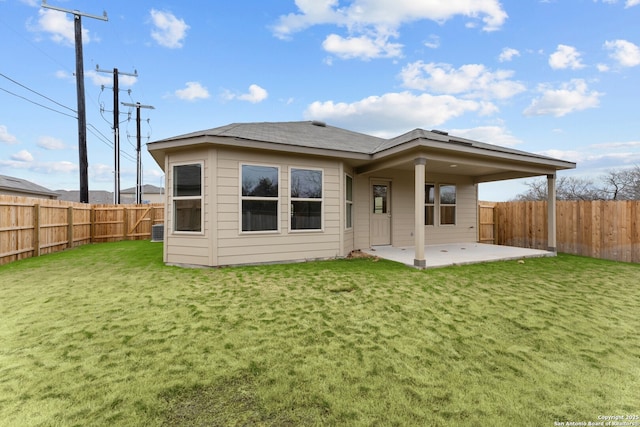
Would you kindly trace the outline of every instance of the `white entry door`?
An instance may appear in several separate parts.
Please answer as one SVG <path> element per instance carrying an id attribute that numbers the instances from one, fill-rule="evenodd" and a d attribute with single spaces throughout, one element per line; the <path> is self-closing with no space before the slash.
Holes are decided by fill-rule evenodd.
<path id="1" fill-rule="evenodd" d="M 371 212 L 371 245 L 387 245 L 391 244 L 391 185 L 390 181 L 373 181 L 371 187 L 371 195 L 372 199 Z"/>

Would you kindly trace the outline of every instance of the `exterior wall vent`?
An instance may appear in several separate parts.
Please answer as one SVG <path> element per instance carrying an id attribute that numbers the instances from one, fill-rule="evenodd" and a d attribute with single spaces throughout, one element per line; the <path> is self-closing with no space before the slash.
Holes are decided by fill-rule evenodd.
<path id="1" fill-rule="evenodd" d="M 163 242 L 164 238 L 164 224 L 155 224 L 157 225 L 152 225 L 151 242 Z"/>

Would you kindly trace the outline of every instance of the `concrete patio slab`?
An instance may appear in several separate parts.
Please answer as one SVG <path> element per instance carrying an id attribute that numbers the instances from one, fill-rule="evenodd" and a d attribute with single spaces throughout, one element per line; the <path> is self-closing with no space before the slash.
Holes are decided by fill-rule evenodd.
<path id="1" fill-rule="evenodd" d="M 425 252 L 426 268 L 430 268 L 478 263 L 494 261 L 523 259 L 524 258 L 556 256 L 555 252 L 533 249 L 477 243 L 463 243 L 459 244 L 431 245 L 425 246 Z M 367 254 L 402 263 L 409 266 L 414 267 L 415 247 L 394 247 L 386 244 L 385 246 L 377 246 L 361 251 Z"/>

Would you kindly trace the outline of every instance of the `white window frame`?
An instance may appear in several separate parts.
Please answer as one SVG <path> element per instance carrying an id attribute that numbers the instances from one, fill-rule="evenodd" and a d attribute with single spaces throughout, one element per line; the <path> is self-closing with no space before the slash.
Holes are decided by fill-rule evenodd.
<path id="1" fill-rule="evenodd" d="M 345 189 L 344 187 L 345 193 L 345 229 L 349 230 L 353 229 L 354 217 L 354 205 L 353 201 L 354 195 L 354 182 L 353 177 L 349 174 L 345 174 Z M 351 179 L 351 200 L 348 199 L 347 182 Z M 351 225 L 348 225 L 350 221 Z"/>
<path id="2" fill-rule="evenodd" d="M 458 211 L 457 207 L 458 193 L 458 185 L 449 183 L 442 183 L 438 185 L 438 225 L 445 227 L 453 227 L 457 225 L 457 217 Z M 441 191 L 441 187 L 451 186 L 455 188 L 455 203 L 451 204 L 443 204 L 441 197 L 442 192 Z M 454 220 L 454 224 L 442 224 L 442 207 L 455 207 Z"/>
<path id="3" fill-rule="evenodd" d="M 171 232 L 174 234 L 187 235 L 204 235 L 205 233 L 204 213 L 205 207 L 204 199 L 205 187 L 204 185 L 205 169 L 204 161 L 192 161 L 188 162 L 171 163 L 171 167 L 171 202 L 172 228 Z M 201 170 L 200 183 L 200 196 L 175 196 L 176 171 L 176 167 L 185 166 L 191 166 L 194 165 L 200 165 Z M 200 222 L 201 226 L 199 231 L 176 230 L 177 223 L 176 216 L 176 201 L 182 201 L 184 200 L 200 200 Z"/>
<path id="4" fill-rule="evenodd" d="M 289 203 L 288 228 L 290 233 L 315 233 L 324 232 L 325 218 L 325 172 L 323 168 L 317 168 L 305 166 L 290 166 L 288 173 L 288 191 Z M 292 174 L 293 170 L 299 170 L 320 171 L 322 175 L 322 193 L 320 198 L 295 198 L 291 196 L 292 184 Z M 292 229 L 292 221 L 293 213 L 292 209 L 294 201 L 300 201 L 321 202 L 321 208 L 320 212 L 321 218 L 320 229 Z"/>
<path id="5" fill-rule="evenodd" d="M 249 234 L 253 235 L 258 234 L 277 234 L 281 233 L 281 206 L 282 188 L 281 169 L 279 165 L 262 163 L 255 163 L 243 162 L 239 164 L 238 192 L 239 196 L 238 211 L 239 224 L 238 229 L 240 234 Z M 243 196 L 242 192 L 243 170 L 243 166 L 256 166 L 261 167 L 276 168 L 278 179 L 278 195 L 276 198 L 272 197 L 265 197 Z M 276 201 L 277 205 L 277 226 L 275 230 L 263 230 L 243 231 L 242 204 L 244 200 L 265 201 Z"/>

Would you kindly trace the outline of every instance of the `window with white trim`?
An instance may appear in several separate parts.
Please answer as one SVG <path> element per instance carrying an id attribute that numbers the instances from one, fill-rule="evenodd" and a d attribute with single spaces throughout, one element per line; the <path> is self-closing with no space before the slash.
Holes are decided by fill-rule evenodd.
<path id="1" fill-rule="evenodd" d="M 456 225 L 456 186 L 449 184 L 441 184 L 439 187 L 440 215 L 440 225 Z"/>
<path id="2" fill-rule="evenodd" d="M 244 232 L 254 232 L 279 231 L 279 167 L 272 166 L 241 164 L 241 230 Z"/>
<path id="3" fill-rule="evenodd" d="M 202 163 L 178 165 L 173 166 L 173 184 L 172 195 L 173 207 L 174 231 L 179 232 L 202 232 L 202 224 L 203 220 L 202 213 L 203 198 Z"/>
<path id="4" fill-rule="evenodd" d="M 323 180 L 323 171 L 318 169 L 313 169 L 291 168 L 290 173 L 290 193 L 291 215 L 290 230 L 322 230 Z"/>
<path id="5" fill-rule="evenodd" d="M 345 228 L 350 230 L 353 226 L 353 179 L 350 175 L 345 175 Z"/>
<path id="6" fill-rule="evenodd" d="M 425 184 L 425 225 L 429 225 L 431 226 L 435 225 L 435 188 L 436 190 L 435 184 Z"/>

